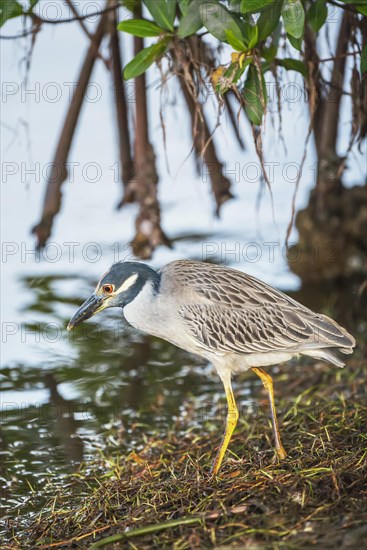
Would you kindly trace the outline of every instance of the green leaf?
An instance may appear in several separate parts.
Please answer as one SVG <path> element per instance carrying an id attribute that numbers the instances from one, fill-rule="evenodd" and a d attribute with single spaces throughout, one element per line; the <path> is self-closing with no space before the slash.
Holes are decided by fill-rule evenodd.
<path id="1" fill-rule="evenodd" d="M 260 125 L 264 114 L 267 101 L 267 97 L 265 81 L 262 74 L 260 79 L 256 68 L 254 65 L 250 65 L 245 84 L 243 94 L 245 105 L 245 110 L 249 119 L 253 124 Z"/>
<path id="2" fill-rule="evenodd" d="M 314 32 L 318 32 L 327 20 L 328 13 L 328 9 L 325 0 L 316 0 L 310 7 L 307 13 L 307 20 Z"/>
<path id="3" fill-rule="evenodd" d="M 242 13 L 255 13 L 261 11 L 265 9 L 270 5 L 275 4 L 274 0 L 242 0 L 241 3 L 241 9 Z"/>
<path id="4" fill-rule="evenodd" d="M 234 50 L 239 51 L 244 51 L 247 49 L 246 46 L 243 41 L 242 41 L 238 39 L 237 38 L 232 31 L 228 30 L 227 29 L 226 34 L 228 43 L 231 45 Z"/>
<path id="5" fill-rule="evenodd" d="M 171 22 L 172 20 L 172 25 L 173 27 L 174 23 L 176 17 L 176 13 L 177 5 L 176 0 L 167 0 L 168 17 Z"/>
<path id="6" fill-rule="evenodd" d="M 122 7 L 129 11 L 132 14 L 134 14 L 134 10 L 136 9 L 137 5 L 136 0 L 121 0 L 121 3 Z"/>
<path id="7" fill-rule="evenodd" d="M 153 23 L 149 21 L 141 19 L 131 19 L 120 22 L 117 27 L 118 30 L 132 34 L 139 37 L 151 37 L 158 36 L 164 31 Z"/>
<path id="8" fill-rule="evenodd" d="M 288 34 L 287 33 L 287 37 L 292 46 L 299 51 L 302 51 L 302 42 L 303 38 L 296 38 Z"/>
<path id="9" fill-rule="evenodd" d="M 19 16 L 23 14 L 23 7 L 15 0 L 1 0 L 0 5 L 0 28 L 8 20 Z"/>
<path id="10" fill-rule="evenodd" d="M 265 40 L 276 28 L 279 22 L 281 10 L 281 2 L 275 2 L 266 8 L 261 14 L 257 22 L 258 32 L 258 41 L 261 42 Z"/>
<path id="11" fill-rule="evenodd" d="M 280 38 L 282 33 L 283 27 L 282 22 L 279 20 L 278 24 L 274 31 L 273 31 L 271 35 L 271 39 L 268 47 L 262 47 L 261 54 L 264 59 L 270 62 L 275 58 L 278 51 Z"/>
<path id="12" fill-rule="evenodd" d="M 191 1 L 192 0 L 179 0 L 179 7 L 182 14 L 183 15 L 187 15 L 187 14 L 189 10 L 189 5 Z"/>
<path id="13" fill-rule="evenodd" d="M 227 42 L 227 31 L 231 31 L 238 40 L 241 40 L 242 34 L 240 29 L 234 17 L 223 5 L 218 2 L 204 2 L 206 1 L 200 3 L 200 9 L 202 22 L 209 32 L 219 40 L 223 42 Z"/>
<path id="14" fill-rule="evenodd" d="M 302 61 L 290 58 L 286 58 L 284 59 L 278 59 L 277 62 L 279 65 L 283 67 L 287 70 L 291 70 L 296 71 L 302 74 L 305 78 L 308 76 L 308 72 L 306 64 Z"/>
<path id="15" fill-rule="evenodd" d="M 365 45 L 362 51 L 360 63 L 360 69 L 362 74 L 366 72 L 367 72 L 367 45 Z"/>
<path id="16" fill-rule="evenodd" d="M 284 24 L 285 29 L 287 33 L 295 38 L 300 38 L 303 34 L 304 27 L 305 17 L 303 6 L 300 0 L 285 0 L 281 12 Z"/>
<path id="17" fill-rule="evenodd" d="M 242 23 L 241 28 L 243 40 L 248 50 L 252 49 L 257 44 L 258 40 L 258 26 L 253 24 L 249 21 L 246 20 Z M 252 20 L 252 16 L 249 16 L 251 19 Z"/>
<path id="18" fill-rule="evenodd" d="M 184 14 L 180 20 L 180 22 L 177 34 L 180 38 L 184 38 L 193 34 L 194 34 L 203 26 L 201 18 L 200 9 L 192 9 L 188 10 L 186 14 Z"/>
<path id="19" fill-rule="evenodd" d="M 168 30 L 172 32 L 174 29 L 174 23 L 176 12 L 176 4 L 175 0 L 144 0 L 144 3 L 148 9 L 157 25 L 162 28 Z"/>
<path id="20" fill-rule="evenodd" d="M 153 63 L 155 61 L 159 59 L 167 49 L 168 40 L 162 40 L 142 50 L 125 66 L 124 73 L 124 78 L 127 80 L 134 78 L 144 73 Z"/>
<path id="21" fill-rule="evenodd" d="M 356 4 L 355 6 L 357 10 L 358 11 L 362 14 L 366 16 L 367 16 L 367 6 L 364 4 Z"/>
<path id="22" fill-rule="evenodd" d="M 277 47 L 273 44 L 272 44 L 268 47 L 263 47 L 261 51 L 261 54 L 264 59 L 269 62 L 273 61 L 276 56 L 277 52 Z"/>

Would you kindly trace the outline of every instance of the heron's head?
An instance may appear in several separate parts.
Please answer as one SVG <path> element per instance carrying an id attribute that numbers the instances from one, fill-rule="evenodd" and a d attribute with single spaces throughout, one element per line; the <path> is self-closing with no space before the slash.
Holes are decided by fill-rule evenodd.
<path id="1" fill-rule="evenodd" d="M 67 328 L 69 330 L 80 324 L 102 310 L 111 307 L 119 307 L 123 308 L 133 300 L 143 288 L 147 281 L 151 281 L 156 289 L 159 284 L 159 274 L 147 265 L 136 262 L 120 262 L 114 264 L 102 277 L 98 283 L 94 292 L 80 307 L 69 322 Z"/>

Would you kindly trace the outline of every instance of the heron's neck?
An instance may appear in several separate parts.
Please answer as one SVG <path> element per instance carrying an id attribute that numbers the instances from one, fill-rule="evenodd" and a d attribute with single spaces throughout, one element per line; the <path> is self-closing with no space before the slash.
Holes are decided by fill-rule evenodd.
<path id="1" fill-rule="evenodd" d="M 137 271 L 141 280 L 145 281 L 141 287 L 145 286 L 146 282 L 151 282 L 152 286 L 153 293 L 158 293 L 160 285 L 161 278 L 161 274 L 156 271 L 152 268 L 146 264 L 143 263 L 138 265 Z"/>

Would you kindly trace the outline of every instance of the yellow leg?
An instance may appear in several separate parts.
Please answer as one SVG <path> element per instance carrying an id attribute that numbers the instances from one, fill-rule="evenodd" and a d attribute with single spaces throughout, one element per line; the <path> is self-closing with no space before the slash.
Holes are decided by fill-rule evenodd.
<path id="1" fill-rule="evenodd" d="M 271 417 L 272 421 L 273 428 L 275 440 L 276 448 L 279 458 L 284 459 L 286 456 L 286 452 L 283 447 L 281 441 L 276 412 L 274 400 L 273 382 L 271 376 L 266 372 L 262 369 L 258 368 L 252 368 L 253 371 L 259 376 L 262 381 L 264 386 L 268 393 L 270 404 Z"/>
<path id="2" fill-rule="evenodd" d="M 224 434 L 217 454 L 212 468 L 211 472 L 214 476 L 218 473 L 232 435 L 237 423 L 238 417 L 239 416 L 236 404 L 231 385 L 230 372 L 221 378 L 224 386 L 225 391 L 228 405 L 228 409 L 226 426 Z"/>

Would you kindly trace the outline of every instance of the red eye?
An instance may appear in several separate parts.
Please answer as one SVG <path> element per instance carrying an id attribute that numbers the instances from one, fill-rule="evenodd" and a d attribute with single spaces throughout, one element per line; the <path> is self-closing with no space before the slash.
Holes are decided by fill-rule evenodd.
<path id="1" fill-rule="evenodd" d="M 104 284 L 102 288 L 105 293 L 110 294 L 113 292 L 113 285 L 109 284 Z"/>

